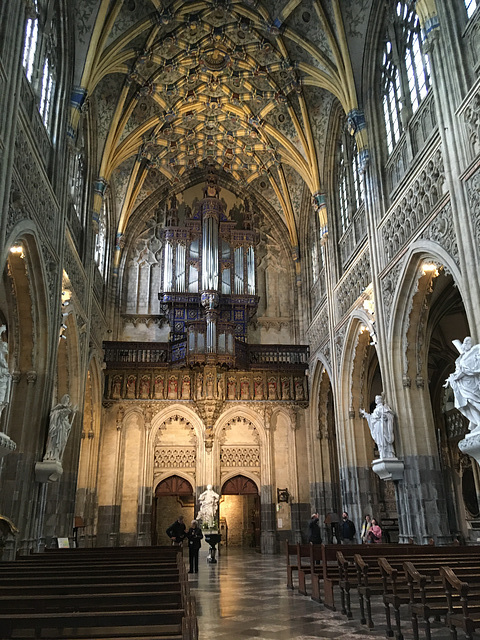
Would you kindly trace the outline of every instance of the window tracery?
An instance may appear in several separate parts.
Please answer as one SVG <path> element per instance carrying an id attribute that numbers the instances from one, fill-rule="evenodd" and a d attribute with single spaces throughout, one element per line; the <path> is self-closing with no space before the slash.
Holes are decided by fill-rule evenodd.
<path id="1" fill-rule="evenodd" d="M 382 92 L 383 114 L 385 123 L 388 153 L 391 154 L 402 133 L 403 126 L 417 110 L 430 89 L 430 65 L 428 57 L 423 48 L 423 40 L 419 18 L 414 9 L 414 1 L 397 1 L 395 8 L 393 19 L 388 25 L 382 59 Z"/>

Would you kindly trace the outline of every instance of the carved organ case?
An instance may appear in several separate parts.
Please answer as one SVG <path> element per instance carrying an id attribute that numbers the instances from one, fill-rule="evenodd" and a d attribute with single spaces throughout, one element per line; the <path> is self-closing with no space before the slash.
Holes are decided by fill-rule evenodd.
<path id="1" fill-rule="evenodd" d="M 187 208 L 185 223 L 180 227 L 176 197 L 171 199 L 163 232 L 163 247 L 161 267 L 160 305 L 170 324 L 173 360 L 186 361 L 190 364 L 233 364 L 246 340 L 248 322 L 257 310 L 255 255 L 255 246 L 258 239 L 252 228 L 252 213 L 249 202 L 245 199 L 243 211 L 234 219 L 227 217 L 225 204 L 219 197 L 220 192 L 215 176 L 211 174 L 205 187 L 202 200 L 196 202 L 191 210 Z"/>

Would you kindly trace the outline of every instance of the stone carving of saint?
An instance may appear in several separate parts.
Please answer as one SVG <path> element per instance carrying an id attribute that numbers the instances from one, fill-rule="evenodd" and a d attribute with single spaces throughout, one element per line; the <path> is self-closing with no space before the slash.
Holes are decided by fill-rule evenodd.
<path id="1" fill-rule="evenodd" d="M 211 400 L 214 396 L 214 383 L 213 376 L 210 372 L 207 376 L 206 385 L 206 397 Z"/>
<path id="2" fill-rule="evenodd" d="M 304 400 L 305 395 L 304 392 L 304 388 L 302 379 L 296 377 L 295 382 L 295 399 L 298 400 Z"/>
<path id="3" fill-rule="evenodd" d="M 197 399 L 201 399 L 203 395 L 203 375 L 204 374 L 200 373 L 197 375 L 196 388 L 196 397 Z"/>
<path id="4" fill-rule="evenodd" d="M 396 458 L 393 446 L 394 438 L 394 414 L 390 407 L 383 403 L 382 395 L 376 395 L 375 400 L 376 406 L 371 415 L 360 408 L 360 414 L 367 420 L 372 437 L 377 445 L 381 459 L 387 459 Z"/>
<path id="5" fill-rule="evenodd" d="M 224 399 L 225 391 L 225 386 L 224 379 L 222 375 L 221 374 L 218 378 L 217 387 L 217 398 L 222 400 Z"/>
<path id="6" fill-rule="evenodd" d="M 241 381 L 240 389 L 240 393 L 241 399 L 244 399 L 249 400 L 250 396 L 249 387 L 249 382 L 246 380 L 242 380 L 244 381 Z"/>
<path id="7" fill-rule="evenodd" d="M 190 377 L 186 375 L 183 379 L 182 384 L 182 399 L 190 399 Z"/>
<path id="8" fill-rule="evenodd" d="M 135 398 L 136 394 L 136 377 L 132 375 L 128 377 L 127 382 L 127 390 L 126 397 L 129 398 Z"/>
<path id="9" fill-rule="evenodd" d="M 236 382 L 234 377 L 232 377 L 228 379 L 228 399 L 231 400 L 235 400 L 236 398 Z"/>
<path id="10" fill-rule="evenodd" d="M 168 387 L 168 398 L 171 399 L 177 399 L 178 389 L 178 385 L 176 376 L 172 376 L 169 378 Z"/>
<path id="11" fill-rule="evenodd" d="M 61 399 L 60 403 L 54 406 L 50 414 L 50 422 L 45 455 L 42 461 L 57 461 L 61 463 L 72 425 L 74 416 L 77 408 L 70 404 L 70 396 L 66 393 Z"/>
<path id="12" fill-rule="evenodd" d="M 150 378 L 147 376 L 143 376 L 141 382 L 141 390 L 140 394 L 142 398 L 149 398 L 150 394 Z"/>
<path id="13" fill-rule="evenodd" d="M 112 398 L 118 399 L 121 395 L 121 376 L 115 376 L 113 381 L 112 388 Z"/>
<path id="14" fill-rule="evenodd" d="M 285 400 L 290 400 L 290 382 L 289 378 L 282 378 L 282 399 Z"/>
<path id="15" fill-rule="evenodd" d="M 268 383 L 268 399 L 271 400 L 275 400 L 277 399 L 276 388 L 276 382 L 274 379 L 270 379 Z"/>
<path id="16" fill-rule="evenodd" d="M 156 376 L 155 381 L 155 386 L 154 390 L 155 398 L 158 399 L 163 399 L 164 395 L 164 381 L 163 376 Z"/>
<path id="17" fill-rule="evenodd" d="M 254 385 L 255 399 L 258 400 L 263 400 L 263 381 L 260 379 L 256 379 Z"/>
<path id="18" fill-rule="evenodd" d="M 204 525 L 213 526 L 215 522 L 216 513 L 218 508 L 219 496 L 213 489 L 212 485 L 210 483 L 204 492 L 199 497 L 200 508 L 196 519 L 201 520 Z"/>
<path id="19" fill-rule="evenodd" d="M 8 365 L 8 343 L 1 339 L 2 334 L 6 331 L 6 325 L 1 325 L 0 328 L 0 416 L 5 408 L 8 404 L 9 400 L 11 380 L 11 376 Z"/>
<path id="20" fill-rule="evenodd" d="M 444 386 L 450 386 L 454 393 L 454 405 L 469 421 L 469 428 L 472 433 L 480 433 L 480 345 L 473 345 L 471 337 L 467 336 L 461 344 L 459 340 L 453 341 L 460 354 L 455 363 L 455 370 L 447 379 Z"/>

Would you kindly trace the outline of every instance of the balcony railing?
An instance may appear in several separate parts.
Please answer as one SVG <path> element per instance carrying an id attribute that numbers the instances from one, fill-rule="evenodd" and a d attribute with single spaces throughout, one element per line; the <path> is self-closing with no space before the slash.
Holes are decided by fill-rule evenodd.
<path id="1" fill-rule="evenodd" d="M 108 368 L 165 368 L 171 366 L 182 366 L 194 363 L 203 364 L 200 353 L 196 359 L 187 350 L 187 344 L 185 340 L 180 340 L 172 343 L 134 342 L 104 342 L 105 362 Z M 217 354 L 217 364 L 225 364 L 240 369 L 291 369 L 304 370 L 308 367 L 309 347 L 302 345 L 248 345 L 236 339 L 234 359 L 230 355 L 227 359 L 225 354 Z"/>

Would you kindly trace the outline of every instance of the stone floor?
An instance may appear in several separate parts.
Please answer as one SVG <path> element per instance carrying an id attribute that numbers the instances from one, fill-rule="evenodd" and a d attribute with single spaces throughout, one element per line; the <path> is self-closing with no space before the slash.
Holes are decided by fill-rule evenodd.
<path id="1" fill-rule="evenodd" d="M 204 543 L 200 552 L 199 573 L 189 575 L 191 591 L 196 597 L 200 640 L 299 640 L 338 639 L 378 640 L 385 637 L 383 605 L 376 599 L 372 614 L 377 627 L 370 631 L 359 623 L 358 607 L 354 593 L 352 596 L 352 608 L 354 619 L 349 621 L 339 611 L 332 612 L 307 597 L 287 589 L 284 556 L 263 556 L 250 549 L 240 550 L 222 550 L 217 564 L 207 564 L 207 547 Z M 432 640 L 446 640 L 450 637 L 445 628 L 434 624 L 432 631 Z M 411 625 L 405 621 L 403 628 L 405 640 L 413 640 Z M 462 640 L 463 636 L 460 630 L 457 638 Z"/>

